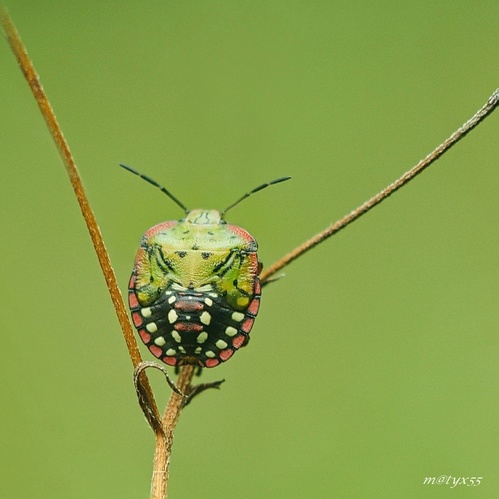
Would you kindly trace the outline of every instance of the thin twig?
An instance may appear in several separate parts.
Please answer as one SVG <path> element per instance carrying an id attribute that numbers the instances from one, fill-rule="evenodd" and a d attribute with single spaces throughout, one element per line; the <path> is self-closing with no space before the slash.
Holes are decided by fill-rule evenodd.
<path id="1" fill-rule="evenodd" d="M 16 29 L 5 7 L 0 7 L 0 22 L 10 46 L 27 81 L 44 118 L 54 141 L 61 156 L 85 221 L 112 299 L 113 304 L 126 342 L 131 360 L 135 369 L 142 360 L 117 282 L 113 268 L 94 214 L 88 202 L 76 165 L 50 103 L 44 91 L 39 78 Z M 145 373 L 140 373 L 141 382 L 154 411 L 159 419 L 159 412 L 151 388 Z"/>
<path id="2" fill-rule="evenodd" d="M 485 118 L 492 113 L 499 103 L 499 89 L 497 89 L 489 98 L 485 105 L 470 119 L 465 123 L 445 141 L 415 166 L 380 192 L 338 221 L 334 223 L 305 242 L 293 250 L 268 268 L 263 271 L 260 277 L 262 284 L 268 283 L 271 277 L 294 260 L 345 227 L 380 203 L 423 171 L 454 145 L 475 127 Z"/>

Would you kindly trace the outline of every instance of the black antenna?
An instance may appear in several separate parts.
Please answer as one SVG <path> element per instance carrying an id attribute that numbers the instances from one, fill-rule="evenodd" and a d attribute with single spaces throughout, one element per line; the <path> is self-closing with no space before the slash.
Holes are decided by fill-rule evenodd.
<path id="1" fill-rule="evenodd" d="M 186 214 L 190 211 L 173 195 L 164 187 L 159 184 L 151 178 L 137 171 L 129 166 L 120 163 L 119 165 L 130 172 L 138 176 L 154 186 L 158 188 L 179 206 L 183 209 Z"/>
<path id="2" fill-rule="evenodd" d="M 269 186 L 291 179 L 290 175 L 285 177 L 282 177 L 261 185 L 246 193 L 240 198 L 220 213 L 222 218 L 225 215 L 227 211 L 231 209 L 237 205 L 242 201 L 251 195 Z"/>

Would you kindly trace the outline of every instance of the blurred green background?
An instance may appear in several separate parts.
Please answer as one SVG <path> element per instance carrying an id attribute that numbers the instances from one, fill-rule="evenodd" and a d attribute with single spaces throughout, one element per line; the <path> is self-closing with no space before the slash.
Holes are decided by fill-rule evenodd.
<path id="1" fill-rule="evenodd" d="M 228 220 L 244 227 L 259 240 L 261 260 L 267 265 L 371 196 L 423 157 L 474 113 L 498 85 L 499 8 L 496 1 L 415 2 L 271 1 L 42 2 L 14 0 L 7 4 L 34 62 L 77 161 L 121 285 L 125 289 L 141 233 L 157 222 L 181 217 L 181 211 L 161 193 L 116 166 L 124 161 L 163 183 L 189 207 L 223 208 L 254 186 L 285 174 L 294 180 L 258 194 L 229 213 Z M 222 391 L 202 394 L 183 414 L 175 438 L 170 487 L 171 498 L 341 497 L 346 498 L 499 497 L 499 377 L 498 260 L 499 117 L 496 113 L 427 172 L 367 216 L 288 267 L 285 278 L 266 288 L 250 345 L 223 366 L 202 373 L 202 381 L 226 378 Z M 148 498 L 154 440 L 137 405 L 131 379 L 131 366 L 101 273 L 64 170 L 38 110 L 6 43 L 0 43 L 0 124 L 2 229 L 2 323 L 1 498 Z M 479 487 L 423 485 L 424 477 L 444 475 L 484 477 Z M 150 373 L 162 406 L 169 393 L 158 372 Z"/>

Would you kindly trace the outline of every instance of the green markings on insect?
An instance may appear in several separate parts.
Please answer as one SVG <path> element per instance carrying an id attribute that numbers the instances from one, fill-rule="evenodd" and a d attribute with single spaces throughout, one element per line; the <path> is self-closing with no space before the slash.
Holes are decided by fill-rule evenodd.
<path id="1" fill-rule="evenodd" d="M 227 360 L 240 348 L 246 345 L 260 306 L 261 288 L 259 278 L 261 267 L 257 253 L 258 246 L 256 240 L 243 228 L 225 222 L 224 217 L 227 211 L 252 194 L 268 186 L 287 180 L 291 177 L 282 177 L 260 186 L 245 194 L 223 211 L 198 209 L 189 210 L 166 189 L 150 178 L 125 165 L 119 165 L 157 187 L 186 212 L 185 218 L 177 221 L 167 221 L 154 226 L 143 235 L 129 283 L 128 299 L 133 322 L 140 337 L 154 356 L 171 366 L 193 364 L 203 367 L 214 367 Z"/>

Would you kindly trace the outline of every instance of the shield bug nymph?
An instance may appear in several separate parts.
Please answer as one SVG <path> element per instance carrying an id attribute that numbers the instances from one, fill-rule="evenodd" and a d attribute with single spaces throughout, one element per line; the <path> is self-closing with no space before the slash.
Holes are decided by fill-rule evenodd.
<path id="1" fill-rule="evenodd" d="M 167 190 L 152 179 L 121 163 L 119 165 L 157 187 L 183 209 L 186 215 L 183 219 L 176 221 L 167 221 L 154 226 L 143 235 L 129 283 L 128 299 L 133 323 L 140 337 L 154 356 L 171 366 L 194 364 L 203 367 L 214 367 L 227 360 L 240 348 L 248 344 L 250 332 L 259 309 L 261 290 L 259 275 L 261 268 L 257 253 L 258 246 L 256 240 L 243 228 L 225 222 L 224 217 L 227 211 L 252 194 L 266 187 L 290 179 L 283 177 L 257 187 L 243 196 L 223 211 L 198 209 L 189 210 Z"/>

